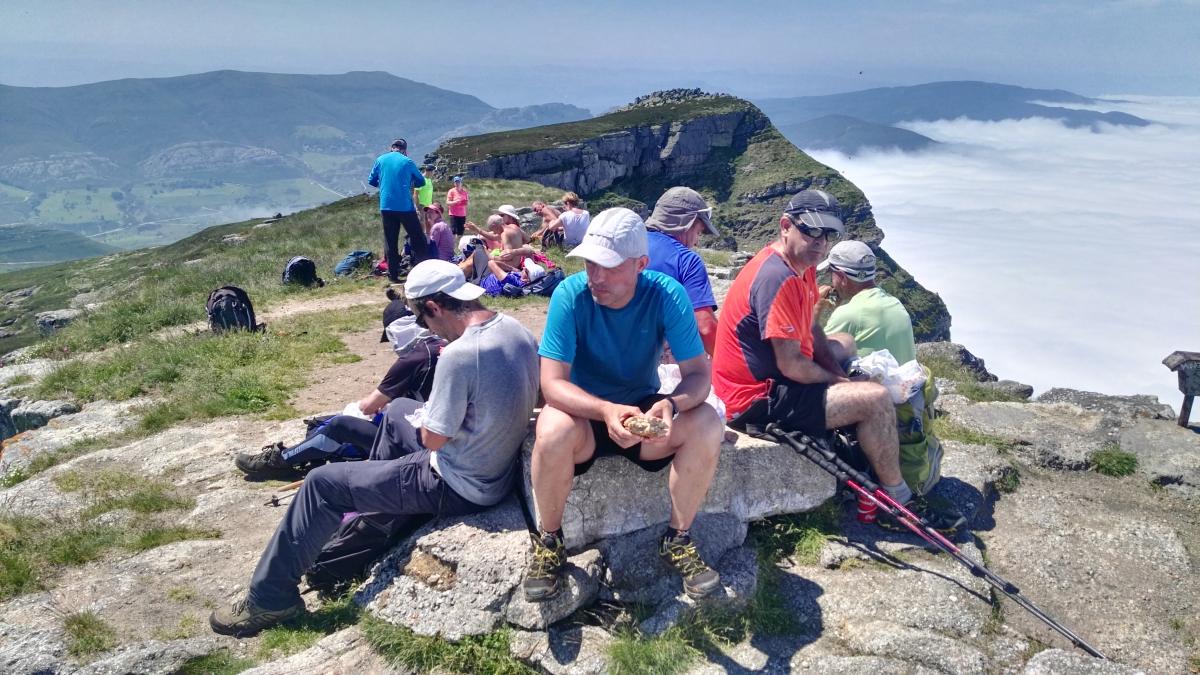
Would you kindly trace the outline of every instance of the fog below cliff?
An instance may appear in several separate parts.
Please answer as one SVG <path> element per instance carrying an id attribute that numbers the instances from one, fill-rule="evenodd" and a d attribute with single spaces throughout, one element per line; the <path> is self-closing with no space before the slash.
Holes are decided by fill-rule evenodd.
<path id="1" fill-rule="evenodd" d="M 885 247 L 923 284 L 943 297 L 953 317 L 952 337 L 986 360 L 988 368 L 1002 377 L 1024 381 L 1039 389 L 1060 386 L 1117 394 L 1152 393 L 1178 410 L 1182 400 L 1174 375 L 1159 362 L 1173 350 L 1200 351 L 1200 98 L 1115 97 L 1124 101 L 1096 109 L 1124 111 L 1157 122 L 1144 128 L 1069 129 L 1052 120 L 914 122 L 900 125 L 946 144 L 921 153 L 865 153 L 850 159 L 836 152 L 811 152 L 815 158 L 839 170 L 865 192 L 886 235 Z"/>

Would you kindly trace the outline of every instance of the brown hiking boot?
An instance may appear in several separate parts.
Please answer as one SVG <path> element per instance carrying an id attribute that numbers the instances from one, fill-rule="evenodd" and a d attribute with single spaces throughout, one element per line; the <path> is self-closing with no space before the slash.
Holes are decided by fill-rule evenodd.
<path id="1" fill-rule="evenodd" d="M 306 610 L 303 600 L 297 600 L 297 604 L 282 610 L 267 610 L 251 604 L 247 597 L 234 603 L 229 610 L 220 609 L 213 611 L 210 616 L 210 626 L 214 632 L 239 638 L 253 636 L 261 631 L 305 614 Z"/>
<path id="2" fill-rule="evenodd" d="M 235 466 L 250 478 L 291 480 L 303 476 L 303 472 L 296 467 L 289 464 L 282 458 L 282 453 L 286 448 L 280 441 L 266 446 L 256 453 L 239 453 L 235 458 Z"/>
<path id="3" fill-rule="evenodd" d="M 659 553 L 663 560 L 679 572 L 683 580 L 684 589 L 688 596 L 697 599 L 706 597 L 721 587 L 719 574 L 703 561 L 689 535 L 685 534 L 669 535 L 664 537 L 660 545 Z"/>
<path id="4" fill-rule="evenodd" d="M 561 537 L 549 534 L 531 535 L 532 545 L 529 565 L 522 585 L 526 600 L 530 602 L 541 602 L 551 599 L 559 592 L 561 584 L 561 571 L 566 559 L 565 547 Z"/>

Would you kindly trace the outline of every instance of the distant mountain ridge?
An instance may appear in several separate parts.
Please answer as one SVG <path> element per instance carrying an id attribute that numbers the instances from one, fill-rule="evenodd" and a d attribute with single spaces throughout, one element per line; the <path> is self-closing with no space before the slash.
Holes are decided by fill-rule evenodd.
<path id="1" fill-rule="evenodd" d="M 1105 102 L 1063 90 L 1033 89 L 1010 85 L 973 81 L 952 81 L 900 87 L 878 88 L 832 95 L 765 99 L 755 101 L 789 139 L 804 149 L 832 148 L 851 154 L 869 147 L 893 147 L 907 150 L 927 147 L 935 141 L 913 132 L 897 128 L 895 124 L 908 121 L 931 121 L 963 118 L 986 121 L 1035 118 L 1057 119 L 1072 128 L 1087 127 L 1095 129 L 1101 124 L 1144 126 L 1150 121 L 1121 112 L 1102 112 L 1052 105 L 1097 105 Z"/>
<path id="2" fill-rule="evenodd" d="M 418 157 L 444 137 L 590 118 L 590 111 L 560 102 L 499 110 L 476 97 L 381 72 L 352 72 L 339 75 L 272 74 L 225 70 L 177 77 L 118 80 L 58 88 L 0 86 L 0 223 L 19 223 L 101 237 L 109 243 L 126 248 L 167 243 L 214 223 L 305 207 L 362 190 L 373 159 L 398 135 L 408 139 L 411 156 Z"/>

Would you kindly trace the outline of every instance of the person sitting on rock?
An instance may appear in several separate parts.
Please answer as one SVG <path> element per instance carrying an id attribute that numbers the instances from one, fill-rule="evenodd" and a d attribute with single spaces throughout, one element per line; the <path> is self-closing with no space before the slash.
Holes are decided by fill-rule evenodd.
<path id="1" fill-rule="evenodd" d="M 730 288 L 719 320 L 713 364 L 713 387 L 726 406 L 730 427 L 761 436 L 769 423 L 823 438 L 829 429 L 854 426 L 859 442 L 876 477 L 890 495 L 942 531 L 951 533 L 967 524 L 961 514 L 952 509 L 934 510 L 924 498 L 915 497 L 901 474 L 895 410 L 889 393 L 881 384 L 850 380 L 837 362 L 821 328 L 813 323 L 818 295 L 814 267 L 823 260 L 830 240 L 839 239 L 845 231 L 837 199 L 821 190 L 804 190 L 791 197 L 779 222 L 780 238 L 764 247 L 741 272 Z M 902 528 L 898 522 L 883 516 L 876 522 L 889 529 Z"/>
<path id="2" fill-rule="evenodd" d="M 296 586 L 348 512 L 418 517 L 460 515 L 479 511 L 497 503 L 511 492 L 519 474 L 517 458 L 537 396 L 538 376 L 537 341 L 516 319 L 489 310 L 477 301 L 484 289 L 466 282 L 460 269 L 447 261 L 427 260 L 412 268 L 404 289 L 418 325 L 449 340 L 439 360 L 429 400 L 422 406 L 414 400 L 397 399 L 389 403 L 369 461 L 326 464 L 309 473 L 268 545 L 251 578 L 246 597 L 229 608 L 212 612 L 209 623 L 216 633 L 244 637 L 298 616 L 306 610 Z M 420 419 L 419 427 L 408 419 Z"/>
<path id="3" fill-rule="evenodd" d="M 375 389 L 356 404 L 361 416 L 345 414 L 331 416 L 300 443 L 290 447 L 278 442 L 265 446 L 257 453 L 239 453 L 235 458 L 235 466 L 251 479 L 260 480 L 274 479 L 291 480 L 299 478 L 309 469 L 324 462 L 341 459 L 366 459 L 377 435 L 379 415 L 391 400 L 402 398 L 424 401 L 429 397 L 440 352 L 447 343 L 444 339 L 404 318 L 413 316 L 402 297 L 389 287 L 387 294 L 391 301 L 383 313 L 384 332 L 380 342 L 392 342 L 397 358 Z"/>
<path id="4" fill-rule="evenodd" d="M 841 363 L 856 356 L 865 356 L 877 350 L 887 349 L 901 365 L 916 358 L 911 317 L 900 301 L 876 285 L 876 257 L 868 245 L 859 241 L 844 241 L 833 246 L 827 258 L 816 267 L 818 271 L 830 270 L 832 286 L 820 286 L 819 297 L 826 302 L 832 290 L 837 292 L 838 304 L 825 323 L 824 331 L 830 342 L 836 359 Z M 842 335 L 850 337 L 852 341 L 843 340 Z"/>
<path id="5" fill-rule="evenodd" d="M 720 234 L 711 223 L 712 210 L 701 195 L 692 189 L 680 186 L 669 189 L 658 200 L 652 213 L 646 222 L 649 244 L 649 270 L 663 273 L 680 282 L 687 292 L 706 353 L 711 356 L 714 348 L 717 323 L 715 313 L 716 303 L 705 263 L 694 250 L 702 233 Z"/>
<path id="6" fill-rule="evenodd" d="M 560 214 L 559 210 L 549 205 L 543 200 L 535 200 L 531 205 L 534 214 L 540 217 L 542 221 L 542 226 L 531 235 L 531 241 L 541 241 L 545 244 L 543 237 L 549 232 L 558 232 L 557 223 Z"/>
<path id="7" fill-rule="evenodd" d="M 520 269 L 526 256 L 533 256 L 534 250 L 527 244 L 531 241 L 529 236 L 520 226 L 519 214 L 512 205 L 505 204 L 497 208 L 497 213 L 503 219 L 503 230 L 500 238 L 501 246 L 499 252 L 493 252 L 493 257 L 515 269 Z"/>
<path id="8" fill-rule="evenodd" d="M 560 525 L 574 476 L 585 473 L 599 456 L 619 455 L 651 472 L 671 467 L 669 485 L 672 505 L 670 520 L 659 550 L 661 556 L 682 575 L 685 592 L 694 597 L 706 596 L 720 587 L 719 575 L 702 561 L 687 531 L 707 493 L 716 468 L 722 435 L 722 422 L 714 409 L 704 403 L 710 387 L 709 367 L 684 288 L 664 274 L 646 271 L 648 246 L 645 225 L 637 214 L 623 207 L 604 211 L 591 223 L 582 243 L 567 255 L 585 259 L 587 270 L 561 281 L 552 297 L 540 348 L 542 392 L 546 402 L 537 421 L 531 468 L 533 488 L 540 522 L 540 533 L 533 536 L 531 561 L 522 585 L 526 599 L 537 603 L 557 594 L 566 553 Z M 658 395 L 657 365 L 665 340 L 678 358 L 682 381 L 670 395 Z M 644 415 L 661 421 L 665 429 L 660 437 L 637 436 L 625 427 L 628 420 L 646 423 Z"/>

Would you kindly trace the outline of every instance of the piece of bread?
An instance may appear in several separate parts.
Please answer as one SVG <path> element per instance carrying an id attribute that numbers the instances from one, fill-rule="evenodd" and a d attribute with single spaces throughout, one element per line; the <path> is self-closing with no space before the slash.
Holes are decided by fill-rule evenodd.
<path id="1" fill-rule="evenodd" d="M 627 418 L 623 421 L 623 425 L 627 430 L 636 435 L 646 438 L 660 438 L 668 434 L 669 429 L 666 423 L 659 418 L 647 416 L 638 416 L 634 415 Z"/>

